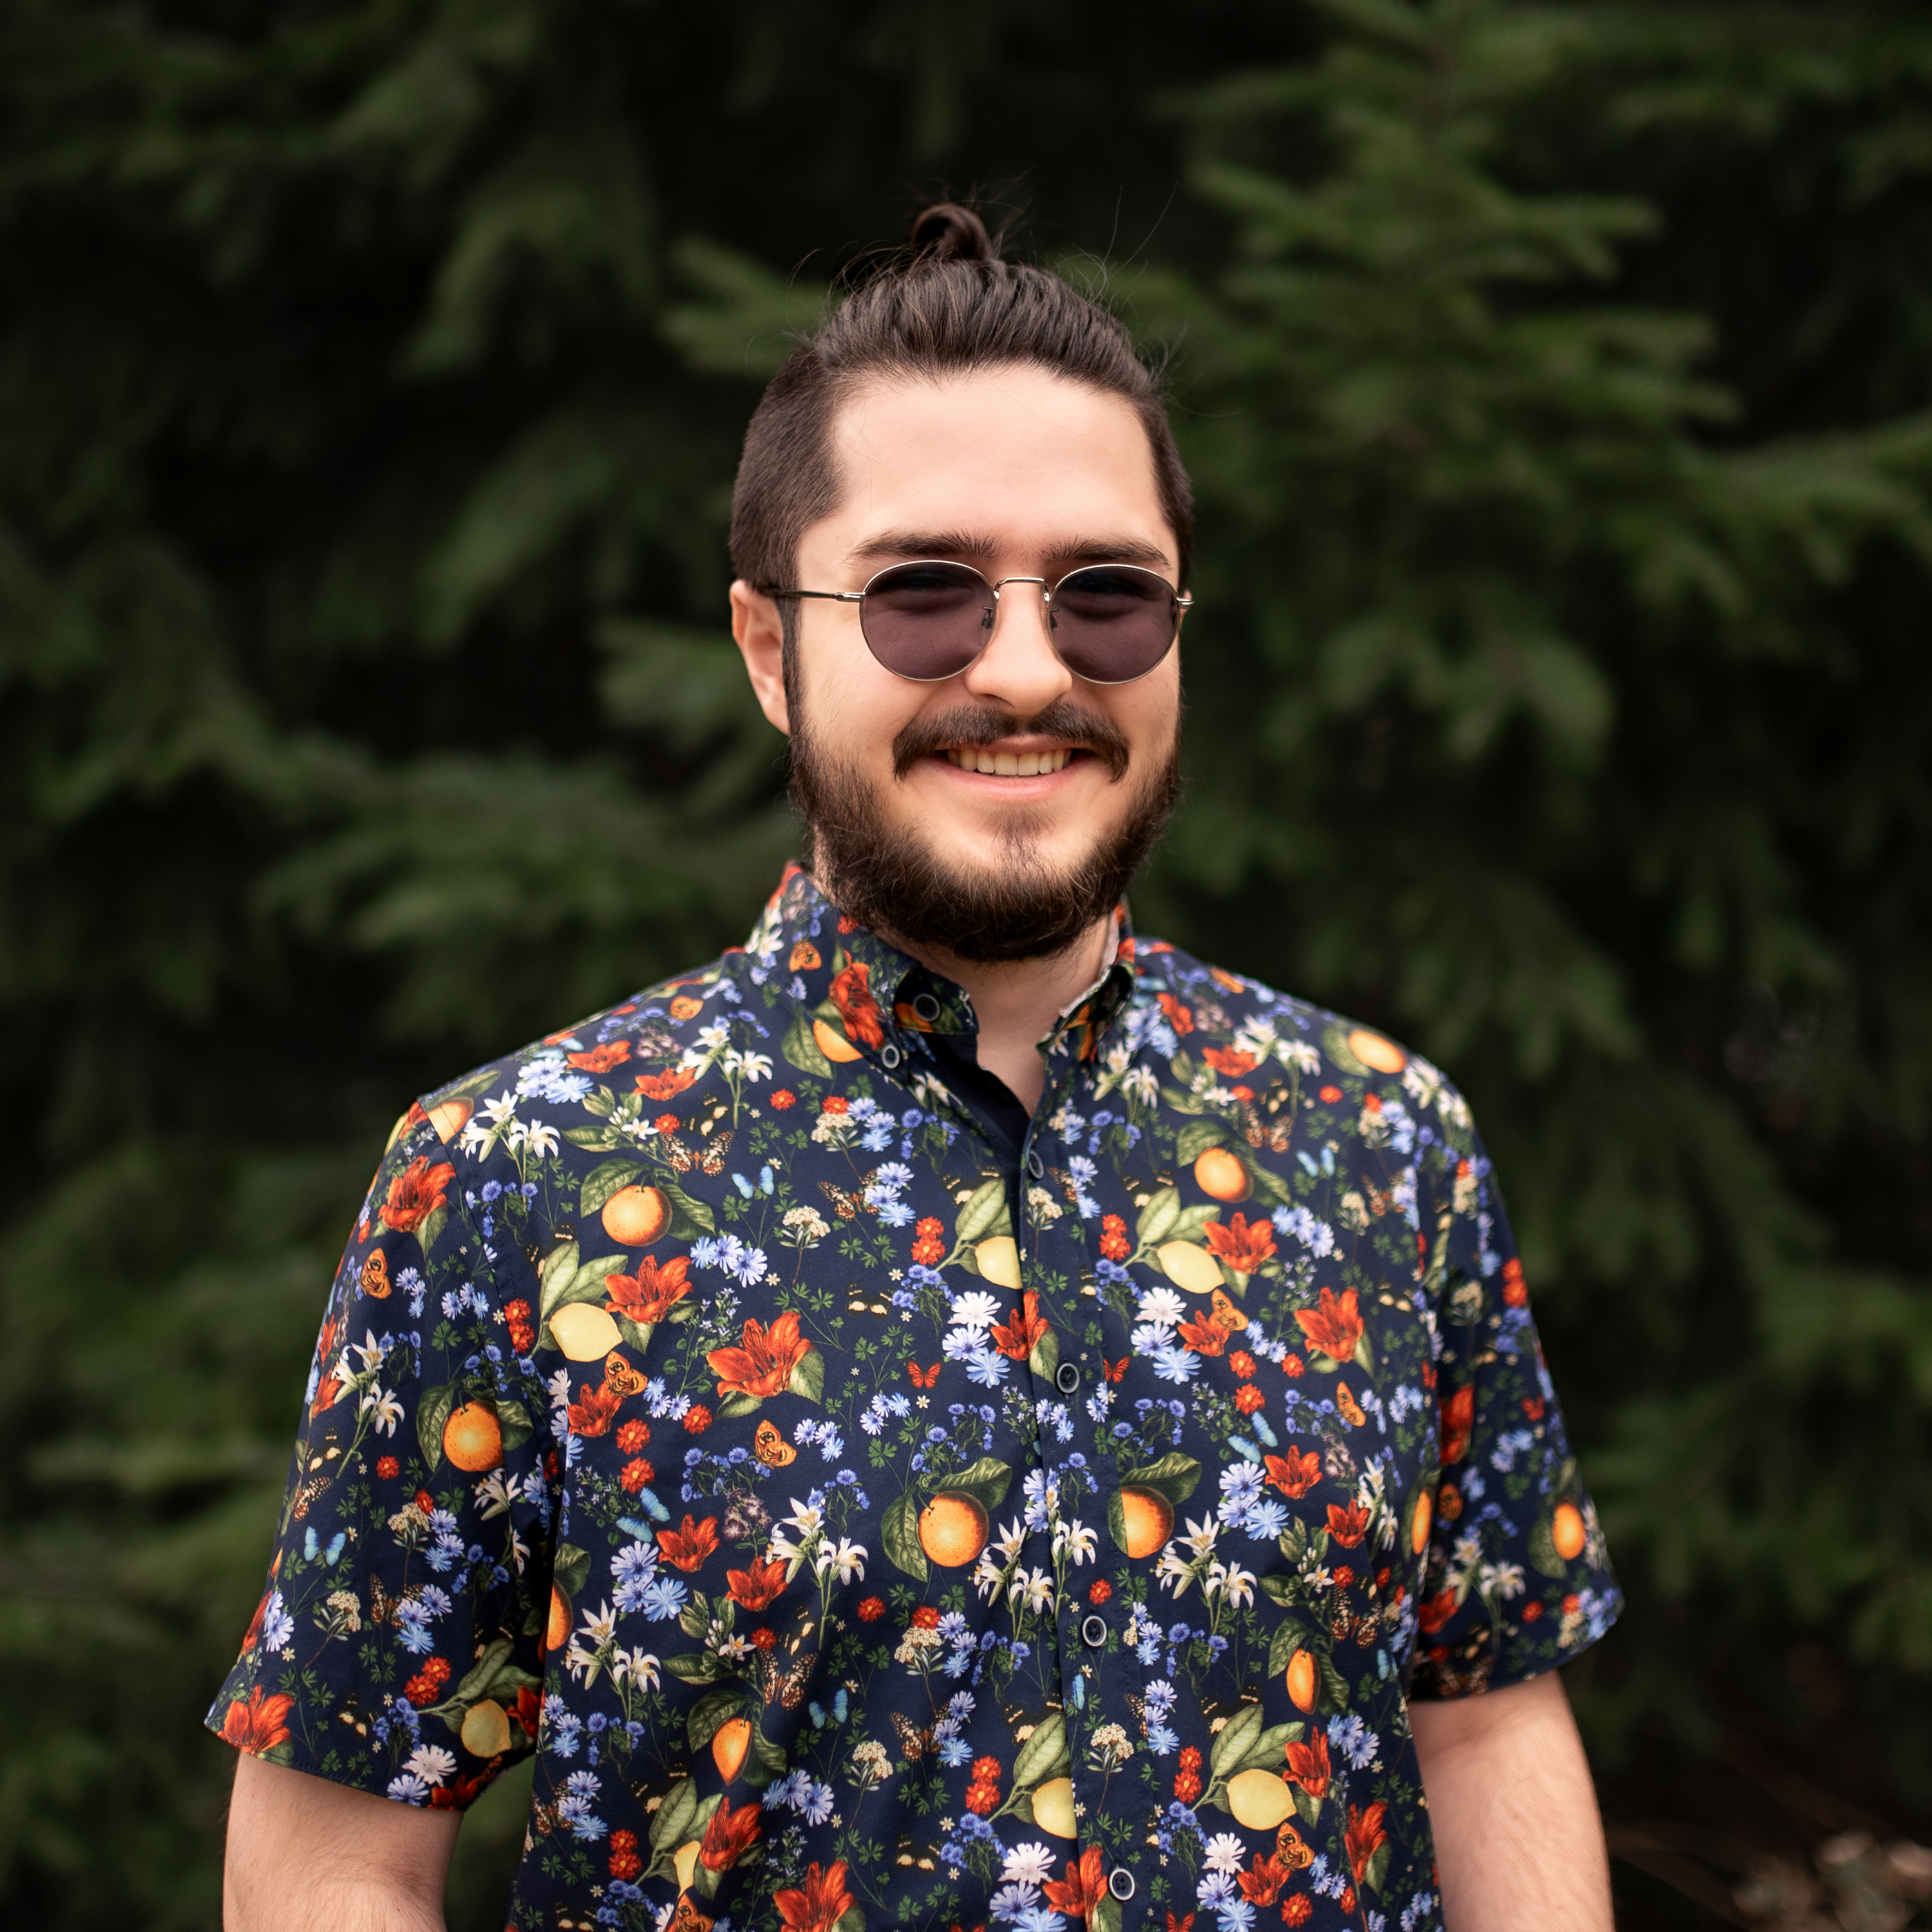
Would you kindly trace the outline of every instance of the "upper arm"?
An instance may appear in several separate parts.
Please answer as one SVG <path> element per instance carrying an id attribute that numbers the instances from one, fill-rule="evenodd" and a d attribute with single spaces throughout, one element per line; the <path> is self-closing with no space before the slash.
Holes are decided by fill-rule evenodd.
<path id="1" fill-rule="evenodd" d="M 305 1932 L 308 1927 L 370 1926 L 371 1932 L 440 1932 L 444 1886 L 462 1815 L 454 1810 L 426 1809 L 400 1803 L 242 1754 L 238 1755 L 230 1810 L 224 1874 L 224 1924 L 229 1932 L 273 1928 L 276 1932 Z M 363 1902 L 360 1913 L 344 1909 L 357 1898 Z"/>

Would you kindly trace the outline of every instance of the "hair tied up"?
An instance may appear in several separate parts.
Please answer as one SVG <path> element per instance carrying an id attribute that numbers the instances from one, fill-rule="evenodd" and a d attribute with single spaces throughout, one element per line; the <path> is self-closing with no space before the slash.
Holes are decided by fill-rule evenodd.
<path id="1" fill-rule="evenodd" d="M 994 262 L 999 259 L 987 230 L 977 214 L 959 204 L 944 202 L 931 206 L 918 216 L 912 227 L 910 243 L 915 262 Z"/>

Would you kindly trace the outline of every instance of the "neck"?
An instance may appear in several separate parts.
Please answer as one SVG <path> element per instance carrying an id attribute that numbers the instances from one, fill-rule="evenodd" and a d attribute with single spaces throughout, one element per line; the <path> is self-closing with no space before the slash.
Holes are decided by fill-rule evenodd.
<path id="1" fill-rule="evenodd" d="M 1036 1046 L 1062 1012 L 1099 978 L 1112 930 L 1111 916 L 1097 920 L 1072 946 L 1047 958 L 991 964 L 963 960 L 943 950 L 918 945 L 889 930 L 880 934 L 899 950 L 961 987 L 971 998 L 978 1022 L 977 1056 L 980 1065 L 1002 1080 L 1030 1114 L 1042 1098 L 1046 1064 Z"/>

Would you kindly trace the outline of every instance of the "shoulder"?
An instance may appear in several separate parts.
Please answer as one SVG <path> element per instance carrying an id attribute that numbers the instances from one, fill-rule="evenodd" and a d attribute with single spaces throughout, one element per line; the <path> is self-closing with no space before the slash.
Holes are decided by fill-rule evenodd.
<path id="1" fill-rule="evenodd" d="M 1309 1104 L 1355 1114 L 1372 1140 L 1437 1147 L 1453 1156 L 1474 1151 L 1474 1124 L 1468 1106 L 1454 1083 L 1426 1058 L 1377 1028 L 1208 962 L 1157 938 L 1136 940 L 1134 1018 L 1136 1038 L 1168 1054 L 1179 1076 L 1192 1073 L 1194 1085 L 1218 1085 L 1231 1093 L 1293 1084 Z"/>
<path id="2" fill-rule="evenodd" d="M 622 1132 L 628 1121 L 648 1124 L 674 1101 L 688 1108 L 694 1091 L 716 1072 L 720 1024 L 742 1002 L 748 955 L 734 948 L 711 962 L 647 987 L 608 1007 L 472 1068 L 416 1100 L 392 1132 L 391 1151 L 430 1150 L 440 1142 L 452 1156 L 482 1157 L 507 1136 L 525 1136 L 548 1120 L 571 1121 L 562 1138 L 576 1146 Z"/>

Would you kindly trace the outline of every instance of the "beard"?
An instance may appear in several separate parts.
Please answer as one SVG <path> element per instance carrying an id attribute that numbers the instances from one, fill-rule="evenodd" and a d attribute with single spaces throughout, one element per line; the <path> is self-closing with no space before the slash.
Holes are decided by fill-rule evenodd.
<path id="1" fill-rule="evenodd" d="M 1044 814 L 1023 810 L 1010 813 L 983 865 L 968 869 L 945 862 L 915 827 L 895 827 L 885 788 L 824 751 L 794 701 L 789 794 L 808 831 L 807 863 L 846 916 L 884 936 L 973 964 L 1008 964 L 1066 952 L 1112 912 L 1154 848 L 1171 817 L 1181 790 L 1178 718 L 1166 754 L 1136 782 L 1124 817 L 1077 862 L 1055 866 L 1041 856 L 1048 822 Z M 949 747 L 967 747 L 1026 732 L 1075 741 L 1107 765 L 1114 784 L 1130 782 L 1127 740 L 1112 723 L 1061 698 L 1024 722 L 987 706 L 969 704 L 909 724 L 893 741 L 894 783 L 922 759 Z"/>

